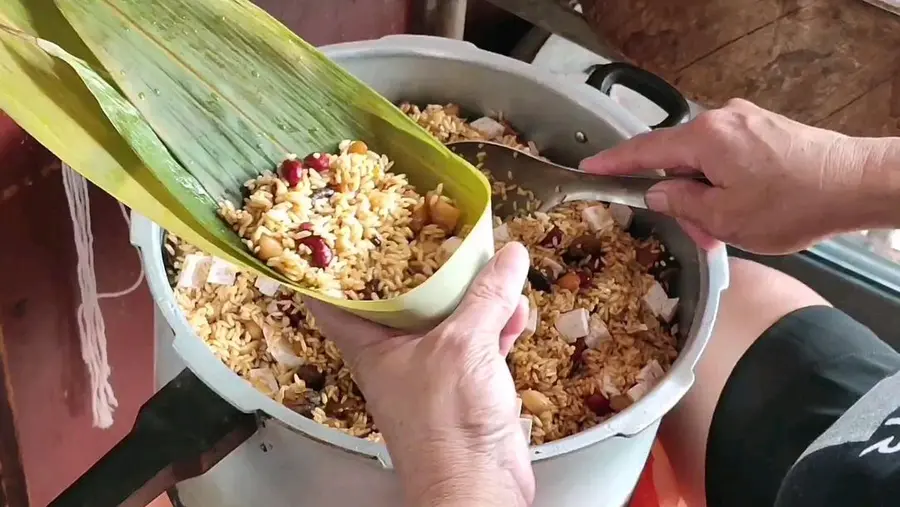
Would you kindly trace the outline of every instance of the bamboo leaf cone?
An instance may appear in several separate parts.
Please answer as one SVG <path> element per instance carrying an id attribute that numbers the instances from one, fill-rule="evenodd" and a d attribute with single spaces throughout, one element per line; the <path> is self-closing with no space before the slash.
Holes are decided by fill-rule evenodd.
<path id="1" fill-rule="evenodd" d="M 28 41 L 0 30 L 0 68 L 9 67 L 25 83 L 18 86 L 0 85 L 0 106 L 62 159 L 122 201 L 194 244 L 243 268 L 266 274 L 310 295 L 344 307 L 371 320 L 402 328 L 418 328 L 435 323 L 451 312 L 471 280 L 493 252 L 489 184 L 477 170 L 452 153 L 383 98 L 334 64 L 257 7 L 243 0 L 159 0 L 153 1 L 57 0 L 57 7 L 81 39 L 53 37 L 60 47 L 38 39 Z M 331 150 L 340 139 L 363 139 L 377 151 L 387 154 L 419 189 L 431 189 L 439 183 L 461 205 L 464 222 L 475 227 L 453 257 L 423 285 L 400 297 L 383 301 L 336 300 L 290 283 L 250 255 L 224 223 L 214 216 L 215 203 L 225 198 L 240 203 L 240 184 L 262 171 L 272 169 L 288 154 Z M 0 7 L 0 22 L 39 36 L 43 35 L 29 19 L 25 0 Z M 58 137 L 59 125 L 89 140 L 103 135 L 109 145 L 74 145 Z M 61 70 L 41 52 L 51 51 L 77 71 Z M 29 113 L 33 93 L 41 96 L 42 113 Z M 65 108 L 71 99 L 79 108 Z M 92 165 L 103 160 L 102 171 Z"/>

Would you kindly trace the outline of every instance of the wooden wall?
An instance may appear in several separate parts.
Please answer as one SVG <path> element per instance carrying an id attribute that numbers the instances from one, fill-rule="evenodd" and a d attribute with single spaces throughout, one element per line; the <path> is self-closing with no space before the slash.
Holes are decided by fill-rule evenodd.
<path id="1" fill-rule="evenodd" d="M 858 0 L 633 0 L 627 1 L 583 0 L 586 16 L 600 37 L 638 64 L 662 75 L 689 96 L 708 106 L 719 106 L 730 97 L 742 97 L 801 121 L 857 135 L 900 135 L 900 17 Z"/>

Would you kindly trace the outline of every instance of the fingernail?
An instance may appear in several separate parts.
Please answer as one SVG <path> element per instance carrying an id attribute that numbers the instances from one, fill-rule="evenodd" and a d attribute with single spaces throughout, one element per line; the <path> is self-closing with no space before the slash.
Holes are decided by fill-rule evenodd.
<path id="1" fill-rule="evenodd" d="M 669 210 L 669 203 L 667 194 L 664 191 L 651 189 L 645 194 L 645 201 L 649 209 L 662 213 L 667 213 Z"/>

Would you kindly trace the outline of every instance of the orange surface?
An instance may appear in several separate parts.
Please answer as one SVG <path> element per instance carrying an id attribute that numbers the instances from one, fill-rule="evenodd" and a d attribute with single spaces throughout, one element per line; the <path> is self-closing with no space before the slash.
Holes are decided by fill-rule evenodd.
<path id="1" fill-rule="evenodd" d="M 662 446 L 657 442 L 654 446 L 650 456 L 630 502 L 628 507 L 687 507 L 680 495 L 671 464 Z"/>

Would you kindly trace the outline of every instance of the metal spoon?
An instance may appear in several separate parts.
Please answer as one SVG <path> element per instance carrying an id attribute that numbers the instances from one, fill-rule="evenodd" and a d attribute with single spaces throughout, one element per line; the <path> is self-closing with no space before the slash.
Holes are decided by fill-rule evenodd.
<path id="1" fill-rule="evenodd" d="M 636 176 L 613 176 L 592 174 L 553 163 L 498 143 L 481 141 L 458 141 L 448 144 L 451 150 L 475 166 L 490 173 L 494 180 L 505 184 L 505 198 L 495 199 L 494 213 L 502 218 L 521 210 L 534 211 L 546 211 L 564 202 L 576 200 L 592 200 L 621 204 L 636 208 L 647 209 L 645 195 L 649 188 L 661 181 L 676 179 L 690 179 L 710 184 L 703 175 L 691 176 L 668 176 L 658 175 Z"/>

